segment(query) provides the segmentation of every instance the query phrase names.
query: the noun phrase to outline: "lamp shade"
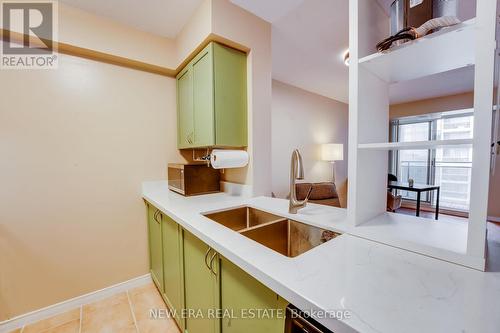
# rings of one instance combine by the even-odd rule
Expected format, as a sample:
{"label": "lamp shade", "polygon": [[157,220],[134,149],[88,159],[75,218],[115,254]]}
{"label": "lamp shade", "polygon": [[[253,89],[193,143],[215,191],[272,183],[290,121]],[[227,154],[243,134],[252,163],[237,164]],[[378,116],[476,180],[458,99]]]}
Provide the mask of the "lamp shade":
{"label": "lamp shade", "polygon": [[324,161],[339,161],[343,160],[343,144],[331,143],[327,143],[329,144],[322,144],[321,149],[321,159]]}

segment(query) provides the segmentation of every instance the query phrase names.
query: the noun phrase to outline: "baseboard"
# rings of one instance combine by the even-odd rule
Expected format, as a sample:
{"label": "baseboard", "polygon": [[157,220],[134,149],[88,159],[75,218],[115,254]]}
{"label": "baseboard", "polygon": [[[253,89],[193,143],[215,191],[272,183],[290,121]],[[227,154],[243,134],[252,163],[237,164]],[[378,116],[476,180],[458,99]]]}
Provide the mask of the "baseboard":
{"label": "baseboard", "polygon": [[124,291],[147,284],[152,282],[151,275],[147,274],[108,287],[73,298],[24,314],[15,317],[4,321],[0,322],[0,333],[6,333],[24,326],[76,308],[86,304],[98,301]]}
{"label": "baseboard", "polygon": [[493,222],[500,223],[500,217],[493,216],[489,216],[487,217],[488,221]]}

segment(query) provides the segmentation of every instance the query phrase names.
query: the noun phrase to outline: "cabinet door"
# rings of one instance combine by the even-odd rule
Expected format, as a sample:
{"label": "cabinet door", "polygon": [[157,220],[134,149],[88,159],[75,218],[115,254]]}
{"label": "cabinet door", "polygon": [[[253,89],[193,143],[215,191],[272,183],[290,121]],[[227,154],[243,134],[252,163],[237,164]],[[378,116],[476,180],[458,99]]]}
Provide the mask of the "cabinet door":
{"label": "cabinet door", "polygon": [[164,215],[162,217],[163,251],[164,292],[163,296],[170,309],[175,310],[176,317],[175,318],[180,327],[184,327],[181,312],[183,308],[183,272],[182,257],[182,231],[179,225],[169,217]]}
{"label": "cabinet door", "polygon": [[193,59],[192,66],[193,94],[194,130],[194,143],[196,147],[211,146],[215,145],[214,112],[213,67],[213,63],[212,42]]}
{"label": "cabinet door", "polygon": [[[206,244],[184,229],[184,277],[185,299],[185,306],[187,310],[193,309],[195,312],[187,315],[186,322],[186,329],[188,333],[219,333],[219,321],[207,315],[209,311],[213,311],[219,309],[218,294],[219,296],[218,280],[216,276],[211,272],[207,266],[213,253]],[[197,312],[198,311],[202,311],[202,316]],[[216,264],[214,270],[218,269]]]}
{"label": "cabinet door", "polygon": [[162,292],[164,290],[163,281],[163,270],[162,247],[161,215],[155,207],[148,205],[148,225],[149,243],[150,265],[150,269],[153,281]]}
{"label": "cabinet door", "polygon": [[214,84],[215,112],[216,146],[225,146],[240,147],[247,146],[247,77],[246,73],[247,69],[246,63],[247,59],[245,53],[214,43],[213,47],[214,67]]}
{"label": "cabinet door", "polygon": [[[233,313],[233,319],[229,316],[223,316],[222,323],[222,333],[252,333],[256,332],[277,333],[281,333],[284,331],[285,319],[285,310],[288,303],[271,290],[259,282],[251,276],[229,261],[223,258],[220,263],[221,303],[222,313]],[[262,311],[260,317],[257,311],[250,312],[251,310],[258,310]]]}
{"label": "cabinet door", "polygon": [[177,77],[177,116],[178,122],[177,126],[178,132],[178,149],[193,147],[194,143],[194,127],[193,104],[193,88],[191,67],[187,66],[184,70],[181,71]]}

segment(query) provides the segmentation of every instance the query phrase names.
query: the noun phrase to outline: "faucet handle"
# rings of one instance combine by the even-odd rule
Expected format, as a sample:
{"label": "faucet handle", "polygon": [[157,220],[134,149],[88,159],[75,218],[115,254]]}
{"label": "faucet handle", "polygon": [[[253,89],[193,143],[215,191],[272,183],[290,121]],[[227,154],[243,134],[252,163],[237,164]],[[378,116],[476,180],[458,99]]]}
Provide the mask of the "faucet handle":
{"label": "faucet handle", "polygon": [[309,189],[305,197],[304,202],[305,203],[307,203],[312,192],[313,188],[313,187],[314,186],[310,185]]}

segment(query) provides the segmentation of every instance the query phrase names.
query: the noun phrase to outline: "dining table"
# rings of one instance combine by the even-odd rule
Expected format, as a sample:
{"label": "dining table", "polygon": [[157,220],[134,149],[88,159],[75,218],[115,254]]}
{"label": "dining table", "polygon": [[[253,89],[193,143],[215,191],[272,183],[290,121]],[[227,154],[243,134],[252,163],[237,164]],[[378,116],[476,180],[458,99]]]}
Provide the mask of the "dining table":
{"label": "dining table", "polygon": [[421,193],[426,192],[436,191],[435,219],[438,220],[439,214],[440,187],[441,186],[435,185],[424,184],[414,183],[411,187],[409,183],[405,182],[389,181],[388,184],[388,189],[393,190],[401,190],[405,191],[416,192],[417,197],[416,202],[416,217],[420,216],[421,200]]}

